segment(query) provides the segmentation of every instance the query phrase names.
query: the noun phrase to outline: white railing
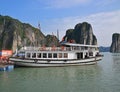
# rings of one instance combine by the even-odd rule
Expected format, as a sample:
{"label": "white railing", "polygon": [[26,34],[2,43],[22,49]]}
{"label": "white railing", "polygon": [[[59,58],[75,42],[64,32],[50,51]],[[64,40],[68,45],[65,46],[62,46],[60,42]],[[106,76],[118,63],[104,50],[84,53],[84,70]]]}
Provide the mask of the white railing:
{"label": "white railing", "polygon": [[32,50],[41,51],[96,51],[98,50],[88,48],[86,49],[87,48],[74,47],[66,47],[60,46],[62,47],[23,47],[19,50],[22,51],[26,50],[29,51],[34,51]]}

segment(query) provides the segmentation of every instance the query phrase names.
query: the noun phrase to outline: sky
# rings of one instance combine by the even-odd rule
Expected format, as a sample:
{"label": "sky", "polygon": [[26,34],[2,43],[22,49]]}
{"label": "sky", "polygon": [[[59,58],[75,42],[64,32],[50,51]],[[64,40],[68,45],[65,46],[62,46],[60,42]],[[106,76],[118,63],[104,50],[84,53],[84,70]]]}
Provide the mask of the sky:
{"label": "sky", "polygon": [[112,41],[112,34],[115,33],[120,33],[120,0],[0,0],[0,14],[4,16],[7,15],[19,20],[24,23],[28,23],[35,27],[38,27],[38,23],[40,23],[41,27],[41,30],[45,35],[54,33],[55,36],[57,34],[57,30],[59,30],[60,41],[62,38],[65,34],[67,29],[69,29],[74,28],[76,24],[84,22],[87,22],[91,24],[92,26],[93,32],[97,38],[98,44],[98,45],[103,46],[110,46]]}

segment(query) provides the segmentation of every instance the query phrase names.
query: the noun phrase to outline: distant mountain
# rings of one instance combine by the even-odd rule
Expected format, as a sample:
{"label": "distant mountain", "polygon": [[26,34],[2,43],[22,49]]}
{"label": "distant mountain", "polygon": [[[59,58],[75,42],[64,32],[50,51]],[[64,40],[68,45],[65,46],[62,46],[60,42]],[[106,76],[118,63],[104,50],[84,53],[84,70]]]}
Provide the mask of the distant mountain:
{"label": "distant mountain", "polygon": [[82,23],[78,23],[75,27],[74,29],[69,29],[66,31],[66,35],[63,37],[63,41],[74,42],[82,44],[93,45],[97,45],[97,41],[96,37],[93,33],[92,27],[91,24],[87,23],[88,22],[84,22]]}
{"label": "distant mountain", "polygon": [[112,43],[110,48],[110,52],[115,53],[120,53],[120,34],[118,33],[114,33],[112,36]]}
{"label": "distant mountain", "polygon": [[99,49],[100,52],[110,52],[110,47],[106,47],[100,46]]}
{"label": "distant mountain", "polygon": [[14,51],[15,51],[17,47],[20,48],[23,46],[37,46],[48,45],[48,42],[46,41],[46,37],[47,39],[52,38],[54,38],[55,41],[52,40],[49,41],[50,44],[52,42],[54,45],[54,42],[57,42],[58,44],[58,39],[53,36],[54,35],[49,35],[49,37],[45,36],[39,29],[34,27],[29,24],[20,22],[19,20],[12,18],[8,16],[4,16],[0,15],[0,49],[12,49],[14,53]]}

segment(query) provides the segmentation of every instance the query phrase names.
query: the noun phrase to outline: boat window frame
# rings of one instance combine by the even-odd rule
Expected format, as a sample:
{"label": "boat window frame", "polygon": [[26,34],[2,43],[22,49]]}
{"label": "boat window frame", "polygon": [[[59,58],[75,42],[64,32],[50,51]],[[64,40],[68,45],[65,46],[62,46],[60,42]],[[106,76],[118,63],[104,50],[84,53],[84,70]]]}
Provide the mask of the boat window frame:
{"label": "boat window frame", "polygon": [[41,53],[43,54],[43,58],[47,58],[47,53]]}
{"label": "boat window frame", "polygon": [[93,52],[89,52],[89,56],[93,56]]}
{"label": "boat window frame", "polygon": [[[26,54],[26,58],[31,58],[31,53],[27,52]],[[29,53],[29,57],[28,55]]]}
{"label": "boat window frame", "polygon": [[68,58],[68,53],[64,53],[64,58]]}
{"label": "boat window frame", "polygon": [[37,58],[42,58],[42,53],[37,53]]}
{"label": "boat window frame", "polygon": [[32,54],[32,58],[36,58],[36,53],[34,51]]}
{"label": "boat window frame", "polygon": [[63,53],[58,53],[58,57],[61,58],[63,57]]}
{"label": "boat window frame", "polygon": [[53,53],[53,58],[57,58],[57,53]]}
{"label": "boat window frame", "polygon": [[48,58],[52,58],[53,54],[52,56],[52,53],[48,53]]}

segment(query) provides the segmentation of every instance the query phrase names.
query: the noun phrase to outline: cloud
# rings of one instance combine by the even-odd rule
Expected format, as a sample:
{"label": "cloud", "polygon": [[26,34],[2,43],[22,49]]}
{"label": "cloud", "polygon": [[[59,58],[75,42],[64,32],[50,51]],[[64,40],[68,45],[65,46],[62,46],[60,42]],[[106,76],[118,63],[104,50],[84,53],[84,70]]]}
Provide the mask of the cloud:
{"label": "cloud", "polygon": [[86,21],[92,25],[94,34],[95,34],[98,40],[99,45],[108,46],[112,45],[111,44],[112,38],[112,34],[116,32],[119,33],[120,33],[120,16],[119,18],[120,14],[120,10],[116,11],[108,12],[104,12],[90,15],[89,16],[81,17],[80,16],[70,17],[59,19],[49,20],[45,21],[45,25],[46,24],[48,25],[44,27],[43,25],[43,29],[44,31],[47,30],[50,32],[45,31],[47,32],[45,33],[50,33],[51,35],[51,33],[56,31],[58,29],[60,32],[60,38],[65,35],[66,30],[70,28],[74,28],[74,27],[77,23],[81,23],[85,21]]}

